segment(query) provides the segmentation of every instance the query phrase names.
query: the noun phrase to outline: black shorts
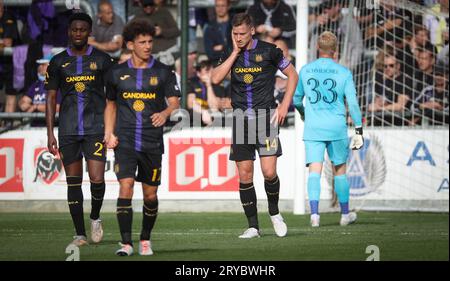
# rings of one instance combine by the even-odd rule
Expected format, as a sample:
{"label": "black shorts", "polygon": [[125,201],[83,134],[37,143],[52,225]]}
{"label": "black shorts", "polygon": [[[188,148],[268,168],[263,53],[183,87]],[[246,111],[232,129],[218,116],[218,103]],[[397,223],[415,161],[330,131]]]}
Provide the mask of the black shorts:
{"label": "black shorts", "polygon": [[86,136],[59,136],[59,151],[62,161],[65,166],[72,164],[72,163],[82,159],[84,155],[85,160],[95,160],[103,162],[106,162],[106,148],[103,143],[103,135],[90,135]]}
{"label": "black shorts", "polygon": [[279,126],[275,126],[270,123],[270,113],[249,118],[240,116],[234,116],[233,121],[233,142],[231,146],[229,159],[232,161],[236,161],[255,160],[256,158],[255,151],[258,151],[259,157],[276,156],[278,157],[282,155],[282,149],[279,137]]}
{"label": "black shorts", "polygon": [[[115,159],[114,170],[118,179],[130,178],[134,178],[136,181],[144,183],[151,186],[159,186],[161,182],[161,168],[162,154],[154,154],[136,151],[130,148],[124,148],[119,146],[115,150]],[[138,172],[136,176],[136,168]]]}

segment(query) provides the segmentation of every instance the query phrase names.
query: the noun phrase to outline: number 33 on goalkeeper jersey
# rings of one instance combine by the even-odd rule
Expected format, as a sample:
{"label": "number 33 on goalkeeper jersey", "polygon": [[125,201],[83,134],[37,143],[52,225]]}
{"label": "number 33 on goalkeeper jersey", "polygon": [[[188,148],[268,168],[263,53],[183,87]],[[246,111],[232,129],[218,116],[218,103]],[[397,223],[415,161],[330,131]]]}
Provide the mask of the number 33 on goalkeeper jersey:
{"label": "number 33 on goalkeeper jersey", "polygon": [[[330,58],[320,58],[315,61],[304,66],[301,70],[299,76],[299,80],[294,97],[294,105],[301,114],[304,112],[304,118],[305,122],[303,140],[306,141],[335,141],[347,139],[346,107],[345,102],[347,102],[348,107],[351,117],[356,128],[355,136],[352,138],[350,148],[357,149],[361,148],[363,144],[362,131],[362,118],[356,96],[356,91],[351,71],[345,67],[335,62]],[[305,102],[303,102],[305,96]]]}

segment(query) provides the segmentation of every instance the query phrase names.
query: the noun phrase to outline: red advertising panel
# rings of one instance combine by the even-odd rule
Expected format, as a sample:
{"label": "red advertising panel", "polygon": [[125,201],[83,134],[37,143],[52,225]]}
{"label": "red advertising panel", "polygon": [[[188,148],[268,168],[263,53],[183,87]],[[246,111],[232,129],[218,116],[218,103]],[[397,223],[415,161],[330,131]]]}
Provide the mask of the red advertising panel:
{"label": "red advertising panel", "polygon": [[228,160],[230,149],[230,141],[224,138],[220,139],[209,138],[189,139],[171,138],[169,141],[169,191],[180,192],[211,192],[238,191],[239,181],[237,170],[234,162]]}
{"label": "red advertising panel", "polygon": [[24,139],[0,139],[0,192],[23,192],[23,178],[22,174],[23,168],[23,159]]}

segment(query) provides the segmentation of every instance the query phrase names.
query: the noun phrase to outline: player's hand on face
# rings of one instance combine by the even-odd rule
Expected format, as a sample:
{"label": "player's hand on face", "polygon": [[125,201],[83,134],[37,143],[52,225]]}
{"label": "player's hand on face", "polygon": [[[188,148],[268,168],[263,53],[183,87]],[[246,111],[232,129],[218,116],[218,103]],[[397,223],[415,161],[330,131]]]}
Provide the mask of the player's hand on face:
{"label": "player's hand on face", "polygon": [[236,40],[234,35],[232,34],[231,36],[233,44],[233,52],[238,53],[242,52],[241,51],[241,47],[240,49],[239,47]]}
{"label": "player's hand on face", "polygon": [[154,127],[160,127],[164,125],[166,123],[167,117],[164,113],[160,112],[158,113],[156,113],[151,116],[152,123]]}
{"label": "player's hand on face", "polygon": [[49,137],[48,135],[48,149],[51,154],[55,156],[58,156],[59,152],[58,153],[58,148],[57,141],[54,135],[50,135]]}

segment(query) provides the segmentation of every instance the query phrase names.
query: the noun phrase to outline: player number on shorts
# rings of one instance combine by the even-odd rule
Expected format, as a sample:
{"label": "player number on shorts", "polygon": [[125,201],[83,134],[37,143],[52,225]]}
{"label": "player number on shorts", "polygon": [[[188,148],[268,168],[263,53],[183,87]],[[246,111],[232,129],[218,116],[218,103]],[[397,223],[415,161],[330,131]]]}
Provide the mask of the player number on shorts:
{"label": "player number on shorts", "polygon": [[102,143],[98,142],[96,142],[95,145],[96,148],[98,148],[94,153],[95,156],[100,156],[100,157],[104,155],[102,153],[104,146]]}
{"label": "player number on shorts", "polygon": [[153,169],[153,173],[152,180],[153,182],[158,181],[160,181],[161,177],[161,169]]}
{"label": "player number on shorts", "polygon": [[276,150],[277,148],[277,139],[273,139],[273,140],[271,143],[269,139],[266,139],[266,147],[267,151],[270,151],[272,147],[273,148]]}
{"label": "player number on shorts", "polygon": [[310,97],[308,97],[309,100],[311,104],[315,104],[322,100],[326,103],[331,104],[337,101],[338,95],[336,91],[335,92],[335,88],[337,84],[335,80],[330,78],[323,81],[323,85],[327,88],[328,86],[327,91],[331,93],[332,96],[331,101],[326,95],[322,95],[322,94],[318,89],[320,85],[320,83],[317,79],[313,78],[309,78],[306,85],[310,85],[314,84],[311,90],[316,94],[316,98],[314,100]]}

